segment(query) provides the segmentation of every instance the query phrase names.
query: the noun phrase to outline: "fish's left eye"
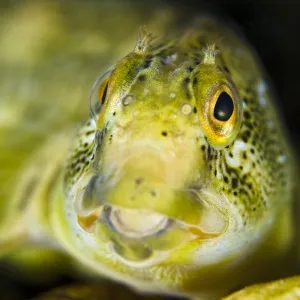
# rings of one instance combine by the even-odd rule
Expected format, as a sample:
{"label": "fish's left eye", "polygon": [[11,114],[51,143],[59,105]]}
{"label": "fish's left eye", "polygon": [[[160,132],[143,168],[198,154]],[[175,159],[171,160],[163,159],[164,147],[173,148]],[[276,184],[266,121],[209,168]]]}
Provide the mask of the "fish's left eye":
{"label": "fish's left eye", "polygon": [[105,103],[109,86],[109,79],[112,71],[108,71],[96,81],[92,88],[90,96],[90,110],[92,118],[96,121],[97,121],[102,107]]}

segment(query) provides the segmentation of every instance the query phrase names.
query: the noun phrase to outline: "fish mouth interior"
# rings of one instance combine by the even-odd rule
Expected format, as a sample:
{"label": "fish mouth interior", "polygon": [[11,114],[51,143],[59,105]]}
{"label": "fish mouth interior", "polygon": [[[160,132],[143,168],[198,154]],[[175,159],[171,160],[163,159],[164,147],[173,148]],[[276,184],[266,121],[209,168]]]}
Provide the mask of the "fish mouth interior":
{"label": "fish mouth interior", "polygon": [[171,222],[169,218],[163,215],[145,210],[135,210],[123,208],[122,209],[114,207],[108,207],[104,211],[103,215],[104,219],[110,228],[115,231],[126,237],[138,239],[143,238],[161,233],[168,229]]}

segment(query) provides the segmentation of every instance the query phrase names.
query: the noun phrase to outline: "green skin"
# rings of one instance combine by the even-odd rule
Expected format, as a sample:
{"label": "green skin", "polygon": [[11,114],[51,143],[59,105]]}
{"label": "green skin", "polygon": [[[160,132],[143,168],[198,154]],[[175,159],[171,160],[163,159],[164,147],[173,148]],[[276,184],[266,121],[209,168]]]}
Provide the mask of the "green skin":
{"label": "green skin", "polygon": [[[153,292],[205,299],[216,299],[249,284],[292,274],[297,255],[295,226],[292,212],[295,198],[296,162],[287,140],[281,120],[275,108],[275,96],[257,57],[240,35],[219,21],[205,17],[200,17],[180,28],[176,28],[177,19],[172,15],[157,25],[154,38],[142,28],[134,49],[111,68],[108,74],[96,83],[91,94],[92,118],[81,128],[76,137],[72,133],[75,122],[82,117],[79,112],[67,122],[59,115],[58,133],[50,136],[21,170],[14,196],[6,207],[2,225],[1,248],[3,254],[10,263],[31,266],[32,273],[40,274],[37,266],[33,267],[37,251],[50,266],[56,260],[70,262],[80,272],[96,278],[103,276],[122,282],[141,292]],[[214,96],[219,90],[231,93],[234,109],[232,117],[227,121],[217,123],[213,116]],[[35,140],[22,134],[23,143],[32,140],[35,147],[44,141],[38,135]],[[154,223],[157,218],[164,222],[164,226]],[[74,99],[74,104],[77,109],[82,105]],[[104,94],[106,79],[110,82]],[[102,106],[99,111],[96,105],[102,102]],[[4,129],[0,137],[6,138]]]}

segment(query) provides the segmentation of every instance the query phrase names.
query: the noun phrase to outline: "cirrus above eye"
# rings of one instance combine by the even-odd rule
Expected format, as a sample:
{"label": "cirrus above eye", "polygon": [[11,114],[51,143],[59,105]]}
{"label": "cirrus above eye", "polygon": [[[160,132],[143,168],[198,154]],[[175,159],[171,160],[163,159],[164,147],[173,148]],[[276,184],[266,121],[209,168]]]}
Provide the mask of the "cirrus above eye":
{"label": "cirrus above eye", "polygon": [[234,106],[232,98],[226,92],[222,92],[219,96],[216,102],[214,109],[214,118],[220,121],[228,121],[232,115],[234,110]]}

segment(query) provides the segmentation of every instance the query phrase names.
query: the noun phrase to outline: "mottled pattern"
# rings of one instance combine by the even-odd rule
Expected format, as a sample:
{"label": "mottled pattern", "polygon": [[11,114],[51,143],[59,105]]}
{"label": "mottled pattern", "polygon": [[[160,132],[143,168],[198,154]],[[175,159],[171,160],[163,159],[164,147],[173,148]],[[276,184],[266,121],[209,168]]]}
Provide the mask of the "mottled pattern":
{"label": "mottled pattern", "polygon": [[91,119],[78,133],[78,139],[73,152],[70,153],[68,160],[65,179],[67,184],[74,184],[82,174],[88,170],[88,168],[92,166],[95,156],[94,152],[94,147],[96,137],[96,133],[95,122]]}

